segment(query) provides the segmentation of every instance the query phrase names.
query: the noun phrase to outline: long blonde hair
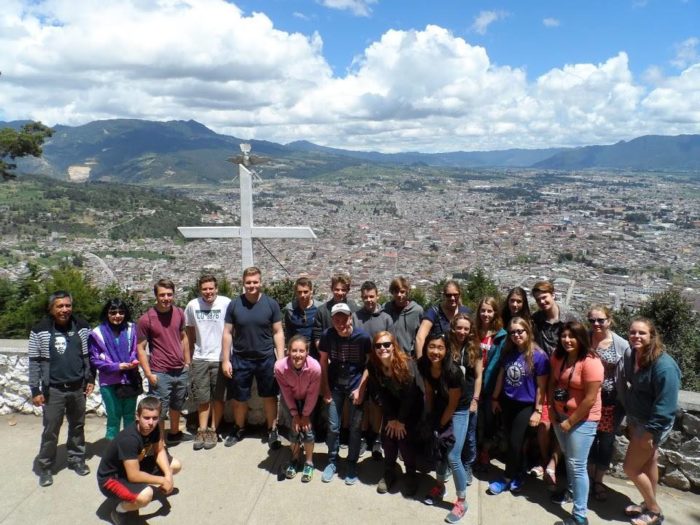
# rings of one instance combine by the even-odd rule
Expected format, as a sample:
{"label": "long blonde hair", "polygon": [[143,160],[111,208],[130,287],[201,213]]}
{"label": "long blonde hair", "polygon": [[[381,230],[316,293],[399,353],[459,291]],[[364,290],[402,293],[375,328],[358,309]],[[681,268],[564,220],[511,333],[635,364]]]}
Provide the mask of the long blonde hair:
{"label": "long blonde hair", "polygon": [[448,346],[454,361],[458,363],[461,362],[461,355],[463,344],[457,340],[455,331],[458,321],[463,320],[468,320],[470,327],[464,346],[466,344],[469,367],[473,368],[480,357],[479,347],[475,331],[475,324],[467,314],[459,313],[455,315],[450,323],[450,331],[448,339]]}
{"label": "long blonde hair", "polygon": [[534,355],[536,347],[532,325],[525,319],[521,317],[515,317],[511,319],[507,328],[508,332],[508,337],[505,346],[506,353],[514,352],[518,352],[517,346],[513,342],[510,333],[514,326],[517,326],[525,330],[527,337],[527,341],[524,348],[523,355],[526,365],[527,371],[530,372],[534,369]]}
{"label": "long blonde hair", "polygon": [[649,366],[661,356],[665,352],[665,348],[663,344],[662,339],[654,324],[650,319],[643,317],[635,317],[630,324],[630,328],[635,323],[641,323],[646,324],[649,330],[651,339],[650,344],[643,348],[641,353],[638,357],[638,363],[641,369]]}

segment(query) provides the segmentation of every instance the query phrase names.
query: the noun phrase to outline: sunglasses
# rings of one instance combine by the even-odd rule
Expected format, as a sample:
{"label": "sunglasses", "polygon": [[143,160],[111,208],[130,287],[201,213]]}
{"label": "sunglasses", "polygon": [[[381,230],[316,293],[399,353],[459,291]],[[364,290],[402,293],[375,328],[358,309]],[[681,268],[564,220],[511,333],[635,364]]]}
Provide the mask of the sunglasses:
{"label": "sunglasses", "polygon": [[589,318],[588,321],[591,324],[604,324],[607,319],[608,318]]}
{"label": "sunglasses", "polygon": [[444,293],[444,296],[450,298],[459,298],[460,294],[458,293]]}
{"label": "sunglasses", "polygon": [[390,342],[381,342],[375,343],[374,347],[376,349],[387,348],[385,349],[391,348],[392,344],[392,342],[388,341]]}
{"label": "sunglasses", "polygon": [[110,310],[109,312],[108,310],[108,315],[125,315],[125,311],[123,310]]}
{"label": "sunglasses", "polygon": [[509,332],[510,335],[516,335],[518,336],[526,333],[526,330],[522,329],[515,329]]}

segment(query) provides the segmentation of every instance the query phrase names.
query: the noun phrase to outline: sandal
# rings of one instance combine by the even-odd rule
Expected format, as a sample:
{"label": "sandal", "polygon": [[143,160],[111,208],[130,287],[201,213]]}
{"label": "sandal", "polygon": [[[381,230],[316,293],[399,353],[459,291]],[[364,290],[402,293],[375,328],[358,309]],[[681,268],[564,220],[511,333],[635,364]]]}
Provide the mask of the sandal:
{"label": "sandal", "polygon": [[632,525],[658,525],[664,522],[664,515],[660,512],[653,512],[649,510],[645,510],[645,511],[635,518],[631,520]]}
{"label": "sandal", "polygon": [[637,517],[643,513],[647,510],[643,501],[642,503],[638,504],[632,504],[627,506],[624,510],[624,514],[629,517]]}
{"label": "sandal", "polygon": [[597,481],[593,483],[593,487],[594,497],[596,501],[602,502],[607,501],[609,488],[602,482]]}

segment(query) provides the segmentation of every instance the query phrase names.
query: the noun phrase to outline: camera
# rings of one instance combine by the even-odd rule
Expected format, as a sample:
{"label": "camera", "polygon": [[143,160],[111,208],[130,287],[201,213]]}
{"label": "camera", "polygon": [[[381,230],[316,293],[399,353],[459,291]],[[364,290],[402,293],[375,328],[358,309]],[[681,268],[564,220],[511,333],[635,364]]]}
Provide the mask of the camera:
{"label": "camera", "polygon": [[569,393],[567,389],[561,388],[556,388],[554,391],[553,396],[554,400],[558,402],[565,403],[568,401],[569,397]]}

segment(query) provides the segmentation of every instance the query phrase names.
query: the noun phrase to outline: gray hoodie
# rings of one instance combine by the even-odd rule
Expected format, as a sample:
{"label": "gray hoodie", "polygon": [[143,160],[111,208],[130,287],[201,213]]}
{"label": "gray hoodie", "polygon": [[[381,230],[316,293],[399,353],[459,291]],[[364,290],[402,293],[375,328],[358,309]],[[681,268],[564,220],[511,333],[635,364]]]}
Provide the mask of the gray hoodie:
{"label": "gray hoodie", "polygon": [[398,310],[393,301],[388,301],[383,307],[385,312],[392,318],[393,324],[393,332],[400,346],[408,355],[415,355],[415,339],[421,320],[423,313],[423,309],[419,304],[414,301],[410,301],[402,310]]}

